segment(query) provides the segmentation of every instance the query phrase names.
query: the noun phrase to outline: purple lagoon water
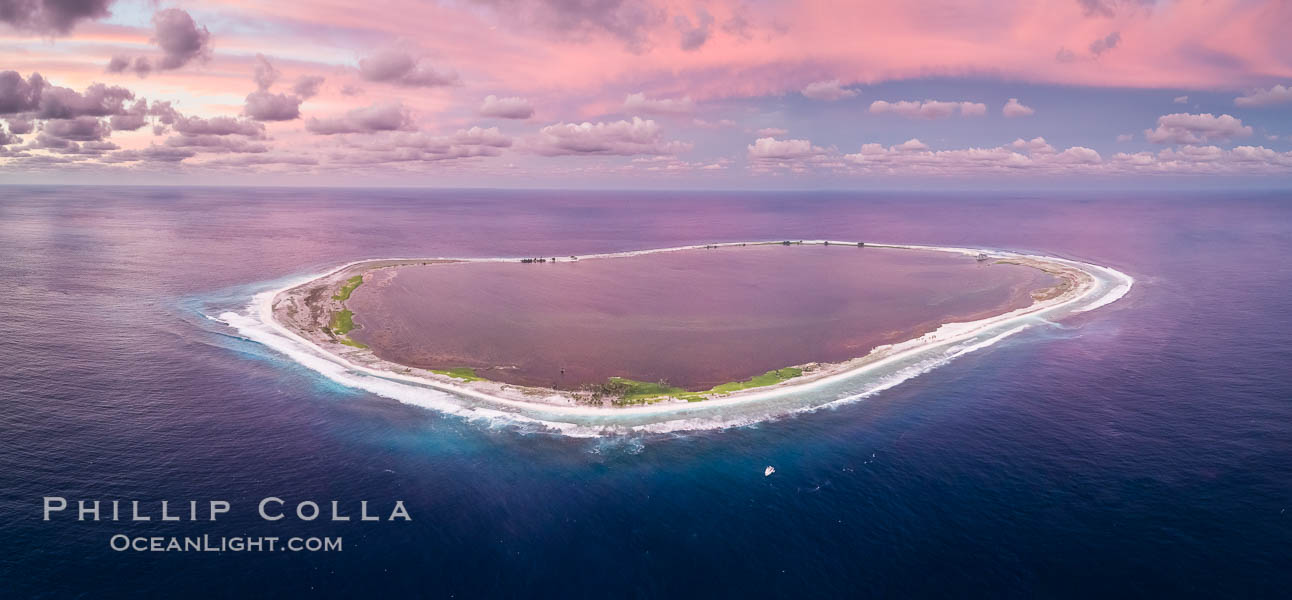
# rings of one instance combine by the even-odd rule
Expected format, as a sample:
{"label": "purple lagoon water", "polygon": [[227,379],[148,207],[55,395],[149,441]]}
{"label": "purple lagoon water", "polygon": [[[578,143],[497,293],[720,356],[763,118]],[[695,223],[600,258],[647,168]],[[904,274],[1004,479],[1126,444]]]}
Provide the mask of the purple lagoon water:
{"label": "purple lagoon water", "polygon": [[[1292,268],[1292,195],[1285,193],[657,193],[170,188],[0,187],[0,326],[0,597],[259,597],[294,593],[352,597],[836,597],[1282,597],[1292,586]],[[865,399],[750,426],[664,435],[575,438],[492,420],[462,420],[340,385],[207,317],[246,308],[251,295],[352,260],[398,256],[559,256],[718,242],[783,239],[854,239],[1025,250],[1110,265],[1137,278],[1132,293],[1112,305],[1053,324],[1042,323]],[[41,497],[79,499],[228,500],[235,509],[215,522],[41,521]],[[145,553],[113,551],[108,539],[118,533],[140,536],[341,536],[345,550],[331,553]],[[254,507],[265,496],[355,505],[406,502],[412,522],[261,521]],[[801,303],[834,293],[827,281],[797,290]]]}
{"label": "purple lagoon water", "polygon": [[901,342],[937,328],[940,323],[975,320],[1031,304],[1030,291],[1054,285],[1055,278],[1036,269],[942,252],[850,246],[777,246],[724,247],[620,257],[544,263],[488,262],[420,265],[374,271],[369,283],[356,289],[348,304],[360,328],[350,334],[386,360],[421,368],[474,367],[480,375],[507,383],[574,389],[615,376],[700,390],[784,367],[814,362],[839,362],[864,355],[877,345]]}

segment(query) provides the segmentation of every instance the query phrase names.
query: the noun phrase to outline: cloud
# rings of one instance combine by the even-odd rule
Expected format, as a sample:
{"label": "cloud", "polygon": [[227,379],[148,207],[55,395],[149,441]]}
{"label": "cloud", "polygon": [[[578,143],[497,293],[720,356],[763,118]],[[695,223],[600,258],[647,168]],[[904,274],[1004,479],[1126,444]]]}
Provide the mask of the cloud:
{"label": "cloud", "polygon": [[146,77],[152,70],[152,65],[148,58],[141,56],[132,58],[124,55],[116,55],[111,58],[105,70],[110,73],[120,73],[128,70],[133,72],[140,77]]}
{"label": "cloud", "polygon": [[35,32],[48,35],[65,34],[81,21],[93,20],[108,16],[112,0],[0,0],[0,22],[5,22],[17,29]]}
{"label": "cloud", "polygon": [[1175,113],[1158,117],[1157,128],[1145,130],[1145,136],[1148,141],[1160,144],[1195,144],[1203,142],[1230,140],[1234,138],[1250,136],[1254,130],[1249,126],[1244,126],[1241,120],[1226,114],[1218,117],[1208,113],[1200,114]]}
{"label": "cloud", "polygon": [[1178,96],[1173,99],[1173,103],[1180,104],[1187,104],[1190,98],[1186,95],[1182,96]]}
{"label": "cloud", "polygon": [[1056,155],[1055,160],[1066,163],[1075,164],[1099,164],[1102,160],[1100,154],[1096,151],[1087,147],[1073,146]]}
{"label": "cloud", "polygon": [[495,127],[483,128],[477,126],[456,131],[453,135],[433,135],[423,132],[387,132],[349,141],[345,150],[332,154],[329,162],[333,164],[362,165],[408,162],[430,162],[470,158],[499,156],[503,149],[511,146],[514,142]]}
{"label": "cloud", "polygon": [[623,105],[624,111],[662,115],[691,113],[695,107],[693,100],[689,96],[678,99],[649,99],[641,92],[627,95]]}
{"label": "cloud", "polygon": [[306,124],[307,131],[321,135],[328,135],[354,133],[366,133],[403,130],[411,128],[411,114],[399,101],[391,101],[354,109],[341,116],[321,119],[317,118],[310,118]]}
{"label": "cloud", "polygon": [[1090,17],[1098,16],[1101,17],[1110,17],[1114,16],[1114,10],[1112,1],[1098,0],[1077,0],[1078,4],[1082,7],[1085,16]]}
{"label": "cloud", "polygon": [[183,135],[169,137],[165,141],[166,146],[176,148],[189,148],[198,152],[235,153],[264,153],[269,151],[268,146],[262,143],[251,141],[243,137],[223,135]]}
{"label": "cloud", "polygon": [[763,137],[778,137],[788,134],[788,130],[781,128],[769,127],[756,130],[756,134]]}
{"label": "cloud", "polygon": [[606,36],[619,40],[632,53],[643,53],[649,48],[649,30],[666,22],[667,14],[651,0],[475,0],[481,4],[493,7],[501,17],[510,21],[518,28],[528,31],[537,29],[549,32],[560,38],[582,42],[595,37]]}
{"label": "cloud", "polygon": [[432,87],[454,85],[460,80],[455,73],[442,73],[437,71],[421,59],[401,50],[389,49],[359,60],[360,76],[367,81],[387,83],[409,87]]}
{"label": "cloud", "polygon": [[833,80],[819,81],[811,83],[804,87],[801,91],[802,95],[811,99],[826,101],[833,101],[856,96],[858,92],[843,87],[838,79]]}
{"label": "cloud", "polygon": [[747,155],[751,160],[760,161],[785,161],[801,159],[819,155],[826,151],[822,148],[814,146],[808,139],[795,139],[779,140],[772,137],[763,137],[758,139],[747,147]]}
{"label": "cloud", "polygon": [[6,119],[8,126],[9,132],[15,134],[26,134],[31,132],[34,128],[33,122],[31,120],[21,117],[11,116]]}
{"label": "cloud", "polygon": [[284,94],[277,94],[266,91],[255,91],[246,96],[243,114],[249,118],[259,121],[280,121],[293,120],[300,117],[299,107],[303,100],[299,96]]}
{"label": "cloud", "polygon": [[1132,141],[1134,138],[1134,134],[1120,134],[1116,136],[1116,141],[1120,143]]}
{"label": "cloud", "polygon": [[303,99],[308,99],[313,97],[318,94],[319,89],[326,79],[321,76],[304,75],[298,78],[292,89],[293,93]]}
{"label": "cloud", "polygon": [[[273,66],[265,55],[257,54],[253,77],[258,89],[248,95],[245,99],[243,115],[258,121],[284,121],[297,119],[300,115],[299,107],[303,100],[302,96],[286,94],[276,94],[269,91],[276,81],[281,78],[281,73]],[[323,77],[302,77],[294,87],[308,93],[305,98],[317,93],[317,87],[322,83]]]}
{"label": "cloud", "polygon": [[186,135],[194,136],[203,135],[242,135],[260,139],[264,134],[264,125],[256,122],[240,120],[233,117],[221,116],[206,118],[191,116],[181,116],[174,121],[173,127],[176,132]]}
{"label": "cloud", "polygon": [[661,127],[654,121],[633,117],[631,121],[625,120],[610,122],[558,123],[543,127],[529,146],[537,153],[548,156],[569,155],[599,155],[676,154],[690,149],[691,145],[684,142],[663,140]]}
{"label": "cloud", "polygon": [[915,101],[903,101],[891,102],[879,100],[872,103],[869,109],[870,113],[881,114],[890,113],[909,118],[936,119],[950,117],[958,109],[963,116],[980,116],[986,114],[986,104],[963,101],[947,101],[927,100],[923,102]]}
{"label": "cloud", "polygon": [[100,118],[83,116],[69,119],[57,119],[46,121],[42,127],[41,132],[57,139],[75,141],[100,141],[109,135],[111,130]]}
{"label": "cloud", "polygon": [[1029,116],[1034,114],[1034,109],[1022,104],[1015,98],[1010,98],[1007,103],[1003,106],[1002,111],[1003,116],[1010,118],[1016,117]]}
{"label": "cloud", "polygon": [[514,97],[500,98],[494,95],[488,95],[483,101],[478,110],[479,114],[486,117],[513,119],[529,119],[534,113],[534,108],[528,100],[520,97]]}
{"label": "cloud", "polygon": [[1091,53],[1097,57],[1117,46],[1121,39],[1121,34],[1115,31],[1102,38],[1097,39],[1090,44],[1089,48]]}
{"label": "cloud", "polygon": [[160,47],[164,54],[157,67],[164,70],[177,69],[196,59],[206,59],[211,51],[209,31],[204,27],[199,28],[189,14],[185,10],[171,8],[158,11],[153,15],[154,33],[152,40]]}
{"label": "cloud", "polygon": [[709,38],[714,19],[706,9],[700,7],[696,12],[697,24],[693,27],[689,18],[683,15],[678,15],[673,18],[675,26],[681,34],[680,48],[685,51],[693,51],[702,47]]}
{"label": "cloud", "polygon": [[71,119],[80,116],[91,116],[100,117],[126,113],[125,102],[135,99],[134,94],[125,88],[95,83],[87,87],[84,93],[79,93],[71,89],[57,86],[46,86],[41,89],[39,104],[33,116],[40,119]]}
{"label": "cloud", "polygon": [[280,78],[281,74],[269,61],[267,57],[263,54],[258,53],[255,58],[255,63],[253,71],[253,81],[256,83],[258,90],[266,91]]}
{"label": "cloud", "polygon": [[152,145],[146,148],[138,150],[123,150],[109,154],[103,158],[103,162],[110,163],[135,162],[164,163],[177,163],[194,156],[198,153],[190,149]]}
{"label": "cloud", "polygon": [[12,114],[33,111],[39,107],[42,91],[49,85],[38,73],[34,73],[24,80],[20,73],[13,71],[2,71],[0,75],[0,114]]}
{"label": "cloud", "polygon": [[1246,95],[1235,98],[1234,102],[1236,106],[1245,107],[1259,107],[1283,104],[1292,103],[1292,87],[1288,87],[1278,84],[1266,90],[1256,90],[1251,92]]}

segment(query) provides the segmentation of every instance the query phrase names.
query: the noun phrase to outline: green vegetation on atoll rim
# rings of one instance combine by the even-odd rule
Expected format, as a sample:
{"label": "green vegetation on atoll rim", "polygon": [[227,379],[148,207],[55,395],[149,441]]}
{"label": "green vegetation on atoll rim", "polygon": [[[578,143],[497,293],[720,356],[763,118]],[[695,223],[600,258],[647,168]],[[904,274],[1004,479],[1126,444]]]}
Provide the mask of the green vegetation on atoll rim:
{"label": "green vegetation on atoll rim", "polygon": [[447,369],[429,369],[433,373],[443,375],[466,381],[483,381],[487,379],[477,375],[474,368],[460,367]]}
{"label": "green vegetation on atoll rim", "polygon": [[335,335],[345,335],[355,327],[353,321],[353,312],[347,309],[339,311],[333,314],[329,326]]}
{"label": "green vegetation on atoll rim", "polygon": [[332,299],[344,302],[344,301],[348,300],[353,291],[363,283],[363,279],[362,275],[357,275],[348,279],[344,285],[339,289],[338,293],[331,297]]}
{"label": "green vegetation on atoll rim", "polygon": [[348,338],[339,338],[336,340],[340,343],[345,345],[362,349],[368,349],[369,347],[362,343],[352,340]]}
{"label": "green vegetation on atoll rim", "polygon": [[802,375],[803,369],[790,367],[770,371],[743,381],[726,383],[717,386],[701,394],[722,393],[729,393],[745,389],[773,385]]}
{"label": "green vegetation on atoll rim", "polygon": [[636,404],[644,404],[662,400],[670,397],[693,402],[704,401],[709,395],[730,393],[746,389],[773,385],[803,375],[802,368],[788,367],[770,371],[743,381],[725,383],[704,391],[690,392],[682,388],[670,386],[664,381],[652,383],[611,376],[605,383],[594,386],[592,390],[592,399],[597,400],[606,397],[612,398],[612,403],[617,405]]}

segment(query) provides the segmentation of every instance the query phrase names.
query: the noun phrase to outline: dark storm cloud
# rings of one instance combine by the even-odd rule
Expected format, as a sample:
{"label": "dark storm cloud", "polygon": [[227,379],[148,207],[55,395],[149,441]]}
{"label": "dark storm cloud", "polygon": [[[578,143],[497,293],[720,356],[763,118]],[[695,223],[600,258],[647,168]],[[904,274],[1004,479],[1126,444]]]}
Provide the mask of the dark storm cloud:
{"label": "dark storm cloud", "polygon": [[67,33],[81,21],[101,18],[110,15],[109,8],[113,0],[0,0],[0,22],[4,22],[18,29],[50,35]]}

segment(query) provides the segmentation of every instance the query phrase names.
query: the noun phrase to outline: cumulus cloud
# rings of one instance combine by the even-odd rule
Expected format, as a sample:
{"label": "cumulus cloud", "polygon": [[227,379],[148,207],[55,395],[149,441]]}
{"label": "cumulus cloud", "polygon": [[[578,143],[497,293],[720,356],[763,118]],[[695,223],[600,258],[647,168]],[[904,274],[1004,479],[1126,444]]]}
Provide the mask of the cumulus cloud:
{"label": "cumulus cloud", "polygon": [[293,95],[272,93],[267,91],[256,91],[246,96],[243,115],[258,121],[283,121],[297,119],[300,115],[299,108],[303,98]]}
{"label": "cumulus cloud", "polygon": [[936,119],[952,116],[958,109],[963,116],[980,116],[986,113],[986,104],[963,101],[947,101],[927,100],[923,102],[917,101],[903,101],[891,102],[879,100],[872,103],[869,109],[870,113],[881,114],[890,113],[909,118]]}
{"label": "cumulus cloud", "polygon": [[327,135],[405,130],[411,128],[411,116],[408,110],[398,101],[374,104],[370,106],[353,109],[342,116],[326,118],[312,118],[307,121],[306,126],[307,131],[321,135]]}
{"label": "cumulus cloud", "polygon": [[41,129],[42,133],[61,140],[80,141],[100,141],[109,135],[111,130],[100,118],[83,116],[68,119],[56,119],[45,122]]}
{"label": "cumulus cloud", "polygon": [[667,141],[662,138],[662,128],[654,121],[633,117],[631,121],[625,120],[610,122],[558,123],[543,127],[529,146],[537,153],[548,156],[565,155],[600,155],[675,154],[691,149],[691,144],[677,141]]}
{"label": "cumulus cloud", "polygon": [[65,34],[81,21],[98,19],[110,15],[109,7],[114,0],[0,0],[0,22],[7,23],[17,29],[35,32],[48,35]]}
{"label": "cumulus cloud", "polygon": [[137,150],[121,150],[105,156],[102,160],[107,163],[142,162],[155,163],[177,163],[197,155],[196,151],[186,148],[177,148],[164,146],[152,145],[146,148]]}
{"label": "cumulus cloud", "polygon": [[194,136],[203,135],[241,135],[256,138],[264,137],[264,125],[251,121],[245,121],[233,117],[221,116],[209,118],[203,118],[192,116],[181,116],[174,121],[173,127],[175,131],[181,134]]}
{"label": "cumulus cloud", "polygon": [[487,117],[511,119],[529,119],[534,113],[534,108],[528,100],[520,97],[512,97],[500,98],[494,95],[488,95],[483,101],[478,111],[480,115]]}
{"label": "cumulus cloud", "polygon": [[1106,36],[1095,40],[1089,46],[1090,52],[1097,57],[1114,48],[1120,43],[1121,37],[1119,32],[1114,31]]}
{"label": "cumulus cloud", "polygon": [[839,80],[835,79],[810,83],[801,90],[802,95],[811,99],[826,101],[833,101],[856,96],[857,92],[853,90],[843,87]]}
{"label": "cumulus cloud", "polygon": [[1021,103],[1015,98],[1010,98],[1002,109],[1002,114],[1006,117],[1020,117],[1033,115],[1035,110]]}
{"label": "cumulus cloud", "polygon": [[347,141],[347,149],[332,154],[329,162],[333,164],[360,165],[412,162],[431,162],[471,158],[497,156],[513,143],[509,137],[501,133],[497,127],[483,128],[477,126],[456,131],[453,135],[433,135],[423,132],[386,132]]}
{"label": "cumulus cloud", "polygon": [[673,22],[681,35],[680,48],[685,51],[693,51],[702,47],[709,38],[714,19],[706,9],[700,7],[696,12],[697,23],[693,26],[689,18],[684,15],[676,15]]}
{"label": "cumulus cloud", "polygon": [[106,71],[110,73],[121,73],[129,70],[141,77],[147,76],[153,69],[151,62],[147,57],[140,56],[132,58],[128,56],[120,55],[116,55],[111,58],[107,66]]}
{"label": "cumulus cloud", "polygon": [[1226,114],[1217,117],[1209,113],[1199,114],[1176,113],[1159,117],[1156,129],[1146,129],[1144,133],[1148,141],[1161,144],[1195,144],[1214,141],[1223,141],[1252,135],[1253,128],[1243,125],[1241,120]]}
{"label": "cumulus cloud", "polygon": [[298,78],[292,88],[293,93],[303,99],[308,99],[313,97],[318,94],[320,88],[326,79],[321,76],[304,75]]}
{"label": "cumulus cloud", "polygon": [[282,75],[263,54],[257,54],[253,77],[258,89],[246,96],[243,112],[245,116],[258,121],[282,121],[293,120],[300,117],[300,106],[304,98],[317,94],[317,88],[323,82],[323,77],[303,77],[297,82],[295,89],[306,91],[308,95],[300,95],[273,93],[269,90]]}
{"label": "cumulus cloud", "polygon": [[808,139],[793,139],[781,140],[771,137],[759,138],[746,148],[749,159],[756,161],[791,161],[824,154],[825,150],[812,144]]}
{"label": "cumulus cloud", "polygon": [[252,141],[244,137],[224,135],[181,135],[167,138],[165,142],[166,146],[174,148],[187,148],[202,152],[229,153],[264,153],[269,151],[268,145],[258,142]]}
{"label": "cumulus cloud", "polygon": [[46,86],[41,89],[39,103],[33,116],[40,119],[68,119],[84,116],[104,117],[126,112],[125,103],[134,99],[134,93],[124,88],[95,83],[90,85],[82,94],[71,89],[57,86]]}
{"label": "cumulus cloud", "polygon": [[1267,90],[1256,90],[1235,99],[1234,102],[1236,106],[1245,107],[1259,107],[1292,103],[1292,88],[1279,84],[1272,87]]}
{"label": "cumulus cloud", "polygon": [[423,59],[401,50],[389,49],[360,60],[359,67],[362,78],[368,81],[387,83],[410,87],[432,87],[453,85],[460,81],[455,73],[437,71]]}
{"label": "cumulus cloud", "polygon": [[8,126],[9,132],[15,134],[26,134],[33,131],[34,126],[32,121],[23,117],[16,116],[12,116],[6,119]]}
{"label": "cumulus cloud", "polygon": [[0,114],[12,114],[33,111],[39,106],[42,92],[48,85],[38,73],[34,73],[24,80],[20,73],[13,71],[2,71],[0,75]]}
{"label": "cumulus cloud", "polygon": [[189,14],[185,10],[171,8],[159,11],[153,15],[154,33],[152,40],[163,50],[163,56],[157,67],[166,70],[179,68],[196,59],[206,59],[211,51],[209,31],[204,27],[199,28]]}
{"label": "cumulus cloud", "polygon": [[624,111],[663,115],[672,114],[683,114],[692,112],[696,106],[689,96],[678,99],[651,99],[646,97],[644,93],[638,92],[627,96],[623,105]]}

